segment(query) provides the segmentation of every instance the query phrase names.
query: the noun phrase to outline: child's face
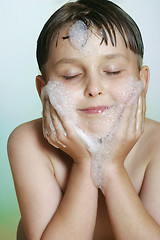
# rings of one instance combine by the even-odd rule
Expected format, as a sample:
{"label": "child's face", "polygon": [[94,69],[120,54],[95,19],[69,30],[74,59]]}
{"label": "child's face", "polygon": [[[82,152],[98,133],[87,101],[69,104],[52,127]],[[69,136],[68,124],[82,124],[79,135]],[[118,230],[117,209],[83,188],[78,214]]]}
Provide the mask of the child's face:
{"label": "child's face", "polygon": [[138,80],[140,77],[140,72],[138,68],[138,56],[131,51],[126,47],[122,38],[118,32],[116,33],[117,41],[117,46],[113,47],[109,39],[107,46],[104,41],[101,45],[102,38],[99,34],[99,37],[94,29],[90,35],[87,42],[84,47],[79,48],[73,45],[69,38],[62,39],[68,35],[69,29],[67,26],[60,33],[58,41],[58,45],[56,48],[56,38],[53,42],[50,48],[49,57],[45,67],[46,76],[47,80],[60,82],[67,90],[70,94],[71,99],[74,101],[74,106],[76,106],[76,112],[80,120],[80,125],[83,125],[89,120],[100,125],[99,119],[102,124],[103,113],[108,111],[113,107],[117,106],[117,104],[124,104],[128,99],[128,92],[132,87],[133,77]]}
{"label": "child's face", "polygon": [[[113,47],[109,39],[107,46],[104,41],[101,45],[102,37],[93,29],[93,33],[90,34],[87,42],[83,48],[79,49],[73,46],[69,38],[63,39],[61,38],[68,36],[69,28],[65,27],[60,33],[58,40],[58,45],[56,48],[56,38],[53,42],[50,48],[49,54],[49,58],[45,67],[46,71],[47,81],[55,78],[65,84],[75,85],[75,82],[82,83],[83,87],[85,87],[90,82],[97,80],[96,82],[103,83],[103,80],[106,79],[104,83],[104,88],[111,82],[112,85],[114,81],[108,81],[111,79],[123,79],[132,75],[139,78],[138,60],[138,56],[131,51],[125,46],[124,41],[117,30],[116,36],[117,40],[117,46]],[[69,79],[74,76],[75,78]],[[121,74],[118,74],[119,70]],[[117,72],[116,76],[115,72]],[[115,83],[118,84],[118,82]]]}

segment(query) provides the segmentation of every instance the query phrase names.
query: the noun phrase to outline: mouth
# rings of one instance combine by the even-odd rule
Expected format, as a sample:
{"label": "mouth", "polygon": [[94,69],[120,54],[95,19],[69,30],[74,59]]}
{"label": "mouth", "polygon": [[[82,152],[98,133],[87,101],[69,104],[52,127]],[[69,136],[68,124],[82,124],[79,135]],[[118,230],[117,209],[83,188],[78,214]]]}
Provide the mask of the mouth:
{"label": "mouth", "polygon": [[104,112],[110,108],[107,106],[98,106],[96,107],[92,107],[81,109],[77,109],[81,112],[87,114],[100,114]]}

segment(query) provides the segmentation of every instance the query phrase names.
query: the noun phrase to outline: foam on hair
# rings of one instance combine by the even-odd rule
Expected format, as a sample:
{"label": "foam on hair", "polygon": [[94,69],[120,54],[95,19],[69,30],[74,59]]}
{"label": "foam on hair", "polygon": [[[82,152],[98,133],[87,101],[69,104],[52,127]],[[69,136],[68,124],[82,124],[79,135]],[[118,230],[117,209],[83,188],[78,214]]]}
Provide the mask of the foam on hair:
{"label": "foam on hair", "polygon": [[85,46],[88,40],[89,35],[89,31],[87,25],[81,20],[77,21],[71,26],[71,27],[69,31],[69,34],[70,40],[72,44],[75,48],[79,49],[79,50]]}

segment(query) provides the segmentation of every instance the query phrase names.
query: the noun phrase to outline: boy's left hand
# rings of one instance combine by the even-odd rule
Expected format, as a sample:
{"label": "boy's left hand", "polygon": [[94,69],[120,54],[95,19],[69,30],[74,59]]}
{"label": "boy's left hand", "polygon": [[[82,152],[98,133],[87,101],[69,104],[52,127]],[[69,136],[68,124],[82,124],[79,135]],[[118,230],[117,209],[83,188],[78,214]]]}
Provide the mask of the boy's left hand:
{"label": "boy's left hand", "polygon": [[114,137],[109,161],[106,162],[110,163],[113,163],[118,165],[122,165],[124,162],[128,154],[139,139],[141,136],[144,130],[145,113],[146,109],[146,105],[144,92],[142,92],[140,96],[137,98],[137,102],[131,100],[127,103],[125,108],[123,111],[117,131]]}

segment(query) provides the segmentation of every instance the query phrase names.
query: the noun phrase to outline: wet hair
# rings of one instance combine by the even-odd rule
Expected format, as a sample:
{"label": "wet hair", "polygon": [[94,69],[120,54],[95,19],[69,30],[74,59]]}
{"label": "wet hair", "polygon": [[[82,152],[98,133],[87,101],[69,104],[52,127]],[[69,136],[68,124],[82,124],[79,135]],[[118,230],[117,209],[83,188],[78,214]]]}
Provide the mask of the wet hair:
{"label": "wet hair", "polygon": [[117,5],[110,1],[106,0],[78,0],[75,2],[69,2],[64,5],[53,14],[46,23],[43,28],[39,36],[37,43],[37,53],[36,51],[38,65],[41,72],[44,73],[44,66],[48,59],[49,51],[52,40],[56,38],[56,47],[58,44],[58,40],[60,31],[66,24],[70,24],[74,23],[79,20],[82,20],[86,24],[88,28],[93,25],[96,29],[101,30],[102,34],[102,39],[101,44],[104,40],[107,46],[108,44],[108,37],[114,47],[117,43],[116,36],[116,30],[118,30],[122,37],[127,49],[128,47],[131,51],[139,56],[138,61],[138,68],[141,68],[144,52],[144,47],[142,37],[139,29],[137,25],[133,19],[121,8]]}

